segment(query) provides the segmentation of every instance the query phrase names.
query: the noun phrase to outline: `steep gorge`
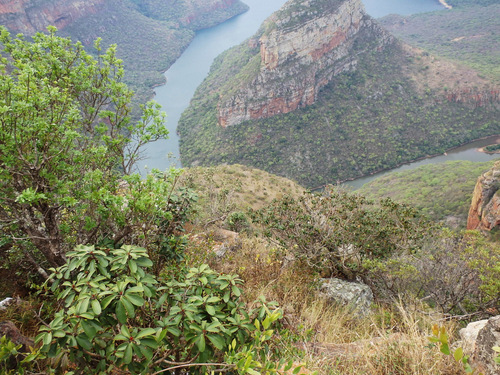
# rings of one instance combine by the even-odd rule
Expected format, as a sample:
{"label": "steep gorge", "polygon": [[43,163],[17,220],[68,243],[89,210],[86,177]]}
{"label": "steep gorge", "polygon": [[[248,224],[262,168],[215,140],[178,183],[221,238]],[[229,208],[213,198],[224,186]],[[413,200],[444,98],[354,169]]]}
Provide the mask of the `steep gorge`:
{"label": "steep gorge", "polygon": [[[309,187],[359,177],[425,156],[444,152],[448,149],[478,138],[500,133],[500,102],[497,94],[485,99],[483,93],[498,93],[498,88],[472,70],[401,43],[369,17],[358,0],[290,0],[283,8],[266,21],[252,38],[220,55],[214,62],[206,79],[198,88],[189,106],[179,121],[180,149],[183,166],[243,163],[295,180]],[[455,100],[456,93],[470,93],[467,100]]]}
{"label": "steep gorge", "polygon": [[55,25],[62,35],[71,37],[75,41],[80,41],[93,53],[93,42],[98,38],[102,38],[102,48],[117,43],[117,54],[124,62],[126,73],[125,80],[137,92],[137,102],[144,102],[153,96],[152,87],[164,83],[163,72],[176,60],[191,41],[197,30],[220,23],[249,9],[239,0],[65,0],[0,0],[0,23],[13,33],[23,33],[29,35],[45,30],[48,25]]}
{"label": "steep gorge", "polygon": [[59,29],[63,29],[71,23],[85,16],[98,13],[101,9],[106,0],[0,0],[0,24],[6,27],[13,32],[19,32],[29,34],[44,30],[49,25],[54,25]]}

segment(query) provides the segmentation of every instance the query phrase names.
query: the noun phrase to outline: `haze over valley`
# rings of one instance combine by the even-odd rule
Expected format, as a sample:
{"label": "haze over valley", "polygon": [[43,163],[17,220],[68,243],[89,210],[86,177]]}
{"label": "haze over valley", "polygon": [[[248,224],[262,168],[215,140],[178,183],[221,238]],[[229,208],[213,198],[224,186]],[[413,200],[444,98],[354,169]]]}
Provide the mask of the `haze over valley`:
{"label": "haze over valley", "polygon": [[50,375],[126,374],[353,375],[460,375],[468,373],[500,374],[500,0],[0,0],[0,327],[0,374]]}

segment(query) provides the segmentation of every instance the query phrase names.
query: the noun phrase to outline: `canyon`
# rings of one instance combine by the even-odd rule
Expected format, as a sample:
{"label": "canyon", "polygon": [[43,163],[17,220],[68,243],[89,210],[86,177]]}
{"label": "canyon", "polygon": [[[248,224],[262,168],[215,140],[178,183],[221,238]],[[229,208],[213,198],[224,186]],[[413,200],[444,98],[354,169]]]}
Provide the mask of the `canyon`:
{"label": "canyon", "polygon": [[218,56],[205,80],[198,88],[178,124],[181,160],[184,166],[209,165],[240,163],[293,179],[313,189],[327,183],[345,181],[395,167],[409,161],[437,154],[473,140],[500,133],[498,89],[493,82],[481,76],[472,68],[432,55],[428,52],[403,43],[383,28],[364,11],[363,4],[358,0],[291,0],[265,21],[254,36]]}
{"label": "canyon", "polygon": [[59,29],[63,29],[73,22],[81,18],[101,11],[106,0],[41,0],[0,0],[0,24],[6,27],[13,32],[19,32],[28,34],[32,34],[38,31],[43,31],[47,26],[51,25],[55,26]]}
{"label": "canyon", "polygon": [[[52,25],[62,30],[76,21],[90,15],[94,15],[105,10],[109,11],[113,8],[105,8],[105,5],[115,5],[112,0],[0,0],[0,24],[6,26],[10,31],[32,34],[38,31],[43,31],[47,26]],[[194,0],[175,1],[169,0],[162,2],[155,0],[147,0],[136,8],[152,18],[177,22],[177,27],[190,27],[197,29],[210,26],[221,21],[201,22],[207,13],[230,9],[237,6],[244,8],[238,0],[206,0],[202,1]],[[133,2],[124,1],[131,7]]]}

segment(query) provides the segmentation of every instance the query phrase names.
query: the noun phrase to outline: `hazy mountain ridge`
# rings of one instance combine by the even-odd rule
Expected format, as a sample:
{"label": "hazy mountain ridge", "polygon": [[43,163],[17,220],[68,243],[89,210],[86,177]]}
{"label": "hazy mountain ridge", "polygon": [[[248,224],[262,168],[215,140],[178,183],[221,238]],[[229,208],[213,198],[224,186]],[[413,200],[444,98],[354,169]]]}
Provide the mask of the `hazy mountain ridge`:
{"label": "hazy mountain ridge", "polygon": [[60,28],[62,35],[70,36],[74,41],[79,40],[91,51],[95,39],[102,38],[102,46],[106,47],[111,44],[118,44],[118,56],[123,59],[126,72],[125,80],[136,92],[140,103],[151,98],[153,94],[152,87],[164,83],[165,79],[162,73],[170,67],[190,43],[197,30],[217,24],[249,9],[240,0],[196,0],[168,1],[152,0],[143,1],[127,0],[25,0],[18,1],[0,0],[0,23],[14,33],[20,32],[30,35],[38,31],[44,31],[49,24]]}

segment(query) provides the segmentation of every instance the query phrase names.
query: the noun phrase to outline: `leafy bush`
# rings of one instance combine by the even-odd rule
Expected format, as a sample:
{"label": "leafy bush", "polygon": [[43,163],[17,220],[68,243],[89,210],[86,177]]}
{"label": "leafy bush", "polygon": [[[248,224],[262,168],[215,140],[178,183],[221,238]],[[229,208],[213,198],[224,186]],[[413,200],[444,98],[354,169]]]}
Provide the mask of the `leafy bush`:
{"label": "leafy bush", "polygon": [[266,235],[276,240],[313,268],[321,272],[332,273],[350,278],[363,273],[362,261],[366,259],[386,258],[393,254],[405,252],[418,248],[420,242],[428,225],[413,208],[395,203],[389,199],[383,200],[377,205],[363,197],[329,187],[322,194],[316,195],[312,194],[296,199],[286,196],[282,199],[274,201],[267,209],[262,209],[256,213],[254,220],[262,224]]}
{"label": "leafy bush", "polygon": [[497,244],[487,242],[478,232],[468,232],[464,235],[456,234],[444,229],[441,233],[435,232],[419,252],[410,254],[400,254],[385,260],[376,260],[365,262],[365,267],[369,268],[368,278],[377,291],[381,299],[388,298],[392,300],[402,295],[417,297],[444,313],[463,314],[467,316],[470,313],[483,312],[489,308],[498,308],[500,300],[500,271],[499,267],[500,253]]}
{"label": "leafy bush", "polygon": [[[144,248],[126,245],[118,249],[80,246],[68,254],[68,263],[60,267],[52,273],[50,288],[62,305],[48,326],[42,327],[36,341],[42,344],[41,352],[53,359],[54,367],[65,368],[69,362],[78,364],[77,374],[98,373],[110,373],[116,370],[126,370],[132,373],[144,373],[150,371],[170,371],[176,375],[189,366],[189,373],[200,374],[215,368],[246,368],[243,372],[266,364],[251,362],[258,356],[255,347],[264,348],[263,342],[268,340],[272,334],[270,323],[280,317],[279,311],[271,312],[267,304],[261,302],[259,309],[247,311],[241,299],[241,281],[237,276],[217,274],[206,265],[191,269],[168,281],[161,281],[147,271],[153,264]],[[254,318],[263,319],[263,332],[258,319],[253,323]],[[225,352],[231,353],[225,362]]]}
{"label": "leafy bush", "polygon": [[56,28],[49,28],[48,34],[37,33],[30,42],[19,36],[12,38],[4,28],[0,28],[0,40],[4,56],[0,60],[0,109],[3,118],[0,127],[0,217],[2,224],[2,236],[0,242],[30,261],[41,274],[46,277],[44,268],[48,266],[56,267],[65,263],[65,252],[80,243],[97,243],[110,240],[114,246],[125,241],[142,246],[154,243],[172,235],[178,224],[184,218],[192,196],[173,191],[179,171],[173,170],[148,176],[145,180],[133,174],[134,164],[141,156],[140,148],[150,142],[167,137],[168,131],[164,125],[164,116],[155,102],[143,106],[143,117],[135,124],[130,119],[132,93],[122,81],[123,71],[121,62],[116,56],[116,45],[102,53],[98,40],[95,44],[97,59],[85,52],[82,45],[56,35]]}
{"label": "leafy bush", "polygon": [[240,232],[249,229],[250,225],[250,223],[247,217],[244,212],[238,211],[239,212],[234,212],[229,215],[225,221],[228,228],[228,229],[236,232]]}

